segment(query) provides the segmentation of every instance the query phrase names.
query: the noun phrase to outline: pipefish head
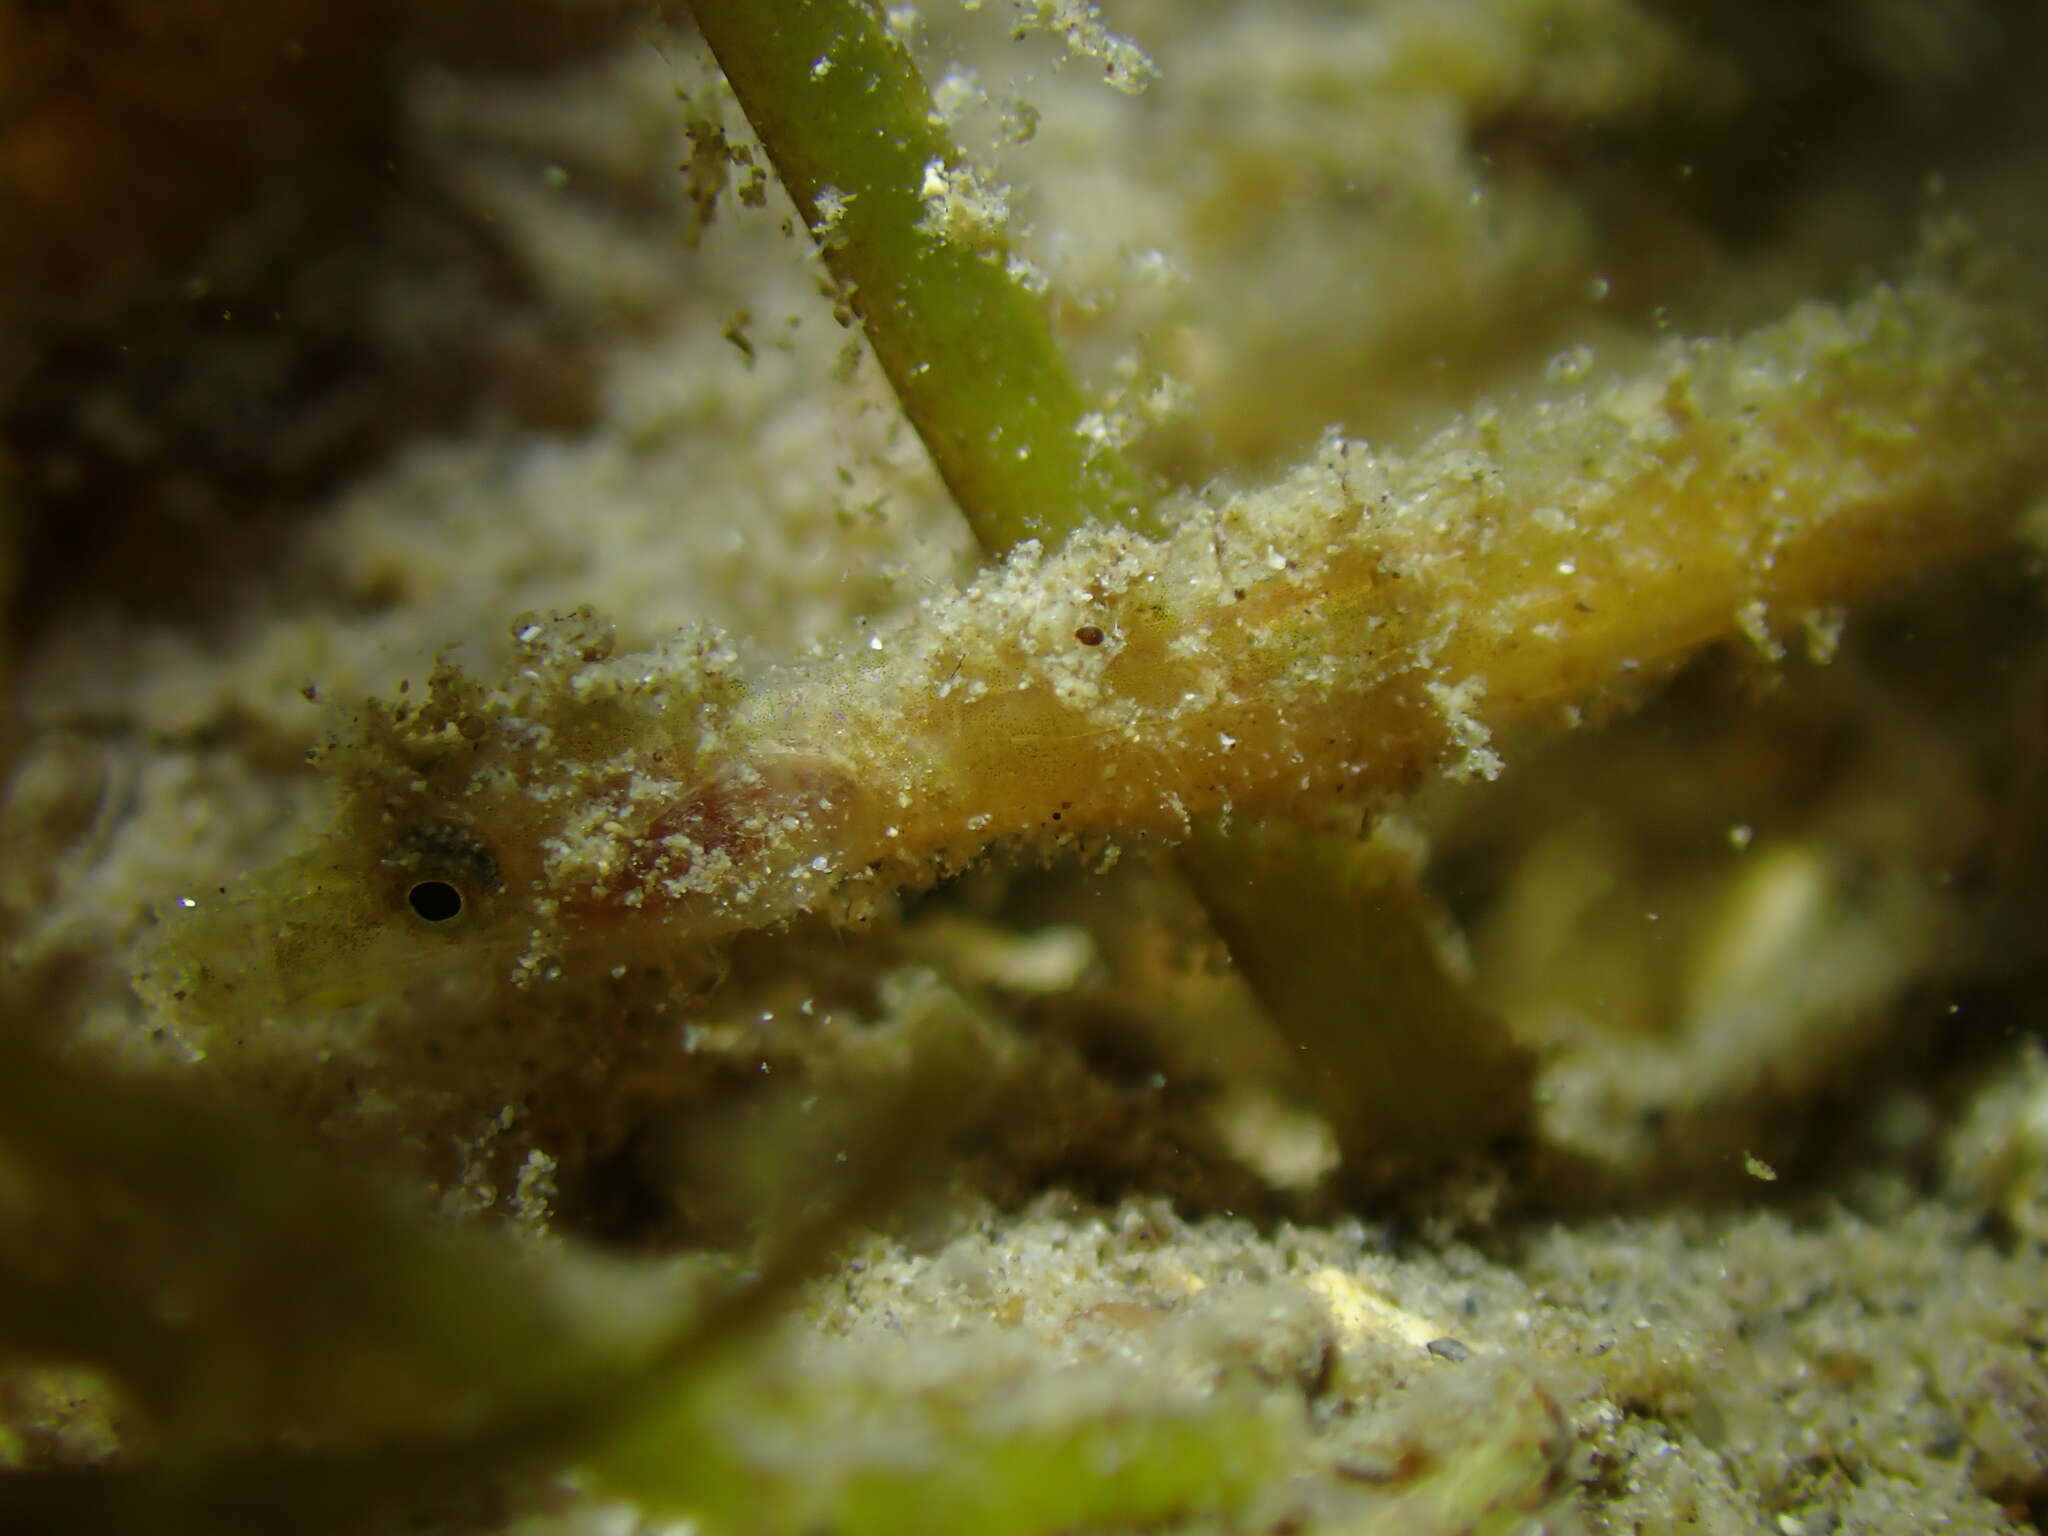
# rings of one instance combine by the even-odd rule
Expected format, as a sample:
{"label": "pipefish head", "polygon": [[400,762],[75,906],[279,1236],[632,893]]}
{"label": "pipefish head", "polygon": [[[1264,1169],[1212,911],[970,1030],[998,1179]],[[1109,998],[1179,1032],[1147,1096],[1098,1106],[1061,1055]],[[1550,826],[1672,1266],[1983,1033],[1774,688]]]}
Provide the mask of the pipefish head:
{"label": "pipefish head", "polygon": [[142,951],[135,982],[144,999],[182,1021],[208,1025],[297,1017],[388,1000],[425,1001],[431,993],[449,999],[480,988],[510,947],[502,916],[504,882],[486,845],[468,829],[445,824],[420,826],[385,856],[366,860],[358,855],[375,848],[332,836],[269,870],[224,886],[180,896],[161,910],[158,930]]}
{"label": "pipefish head", "polygon": [[728,652],[704,637],[682,637],[667,650],[614,661],[609,630],[581,611],[516,626],[517,653],[504,678],[488,684],[443,661],[419,696],[365,708],[313,754],[335,789],[333,821],[302,853],[227,886],[181,896],[162,910],[157,936],[145,944],[134,979],[144,999],[176,1020],[203,1028],[363,1007],[409,1014],[491,1006],[507,993],[627,964],[674,944],[614,919],[603,872],[581,867],[567,852],[591,847],[591,827],[609,828],[615,846],[630,850],[638,825],[674,815],[674,786],[700,776],[717,720],[737,695]]}

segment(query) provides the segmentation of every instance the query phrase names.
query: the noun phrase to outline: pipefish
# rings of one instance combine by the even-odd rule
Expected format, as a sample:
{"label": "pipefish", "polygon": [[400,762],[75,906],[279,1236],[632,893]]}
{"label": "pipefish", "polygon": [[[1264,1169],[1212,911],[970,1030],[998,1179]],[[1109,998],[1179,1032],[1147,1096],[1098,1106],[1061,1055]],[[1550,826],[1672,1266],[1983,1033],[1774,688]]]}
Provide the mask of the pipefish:
{"label": "pipefish", "polygon": [[1386,801],[1434,772],[1493,773],[1492,733],[1511,723],[1570,723],[1634,699],[1705,644],[1740,633],[1759,638],[2002,541],[2048,469],[2038,326],[1935,272],[1835,307],[1812,305],[1741,340],[1667,343],[1644,367],[1574,396],[1477,411],[1410,454],[1379,453],[1337,437],[1276,486],[1183,498],[1169,537],[1088,528],[1053,553],[1028,544],[960,590],[931,597],[826,656],[746,677],[719,635],[690,632],[650,652],[616,654],[605,626],[584,612],[521,623],[513,666],[493,682],[441,665],[418,701],[368,708],[318,754],[339,791],[334,828],[308,853],[219,897],[188,896],[144,957],[137,983],[164,1008],[203,1015],[305,1011],[433,977],[492,987],[675,965],[727,936],[813,912],[857,922],[898,888],[931,882],[999,843],[1063,846],[1088,837],[1172,832],[1194,814],[1241,805]]}

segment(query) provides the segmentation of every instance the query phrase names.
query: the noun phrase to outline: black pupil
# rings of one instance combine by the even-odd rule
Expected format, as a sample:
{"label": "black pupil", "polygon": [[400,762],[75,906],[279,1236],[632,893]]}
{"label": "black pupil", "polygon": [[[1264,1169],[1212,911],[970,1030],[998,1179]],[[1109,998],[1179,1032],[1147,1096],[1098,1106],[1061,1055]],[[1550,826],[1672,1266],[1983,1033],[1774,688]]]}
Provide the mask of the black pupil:
{"label": "black pupil", "polygon": [[463,905],[462,895],[450,882],[430,880],[415,884],[407,893],[408,904],[418,917],[430,923],[443,923],[459,915]]}

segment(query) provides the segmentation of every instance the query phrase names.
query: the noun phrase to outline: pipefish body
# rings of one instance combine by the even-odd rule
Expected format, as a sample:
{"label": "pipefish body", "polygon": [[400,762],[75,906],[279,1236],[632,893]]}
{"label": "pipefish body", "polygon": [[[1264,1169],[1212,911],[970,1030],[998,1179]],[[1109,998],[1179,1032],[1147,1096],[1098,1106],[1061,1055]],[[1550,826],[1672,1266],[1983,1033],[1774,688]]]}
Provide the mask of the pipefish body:
{"label": "pipefish body", "polygon": [[1277,486],[1185,500],[1169,538],[1087,529],[1050,554],[1029,544],[961,590],[932,597],[823,657],[747,677],[718,635],[688,633],[653,651],[616,655],[605,627],[584,612],[521,623],[512,668],[490,683],[443,664],[417,702],[369,708],[319,754],[339,789],[335,827],[308,853],[222,897],[187,897],[144,958],[137,984],[169,1010],[285,1012],[343,1003],[427,976],[515,986],[671,963],[726,936],[814,912],[854,921],[889,894],[962,867],[992,845],[1172,831],[1205,810],[1346,796],[1371,805],[1437,772],[1493,773],[1492,733],[1510,723],[1565,721],[1638,695],[1706,643],[1738,633],[1756,639],[2003,540],[2048,471],[2038,326],[1933,272],[1836,308],[1814,305],[1737,342],[1670,343],[1641,368],[1581,395],[1477,412],[1410,455],[1379,454],[1337,438]]}

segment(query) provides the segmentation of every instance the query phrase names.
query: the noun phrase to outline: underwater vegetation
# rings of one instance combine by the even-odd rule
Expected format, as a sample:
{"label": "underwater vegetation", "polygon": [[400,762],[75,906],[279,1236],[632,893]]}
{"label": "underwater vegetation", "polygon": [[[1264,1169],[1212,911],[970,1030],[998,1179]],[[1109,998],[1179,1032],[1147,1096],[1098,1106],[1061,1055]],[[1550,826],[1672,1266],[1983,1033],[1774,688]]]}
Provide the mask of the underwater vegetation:
{"label": "underwater vegetation", "polygon": [[[0,1061],[0,1286],[10,1296],[0,1523],[78,1529],[599,1528],[612,1505],[723,1530],[1333,1529],[1435,1533],[1817,1518],[1882,1490],[1900,1521],[1966,1508],[1995,1530],[2048,1499],[2047,1390],[2023,1278],[2041,1243],[2036,1056],[1961,1113],[1982,1057],[1862,1121],[1839,1101],[1942,1056],[1930,1011],[2033,1027],[2024,939],[2039,908],[2040,647],[2029,542],[2048,477],[2048,297],[2011,189],[2039,190],[2042,145],[1954,100],[2001,101],[2000,43],[2039,33],[2000,8],[1818,7],[1779,34],[1769,11],[1563,0],[1263,8],[1017,4],[1008,15],[701,0],[691,28],[651,32],[610,75],[473,87],[428,68],[404,110],[550,300],[665,383],[588,386],[583,450],[532,444],[377,478],[218,629],[47,623],[21,644],[26,710],[8,807],[9,1032]],[[1909,1420],[1933,1472],[1800,1399],[1841,1474],[1749,1427],[1795,1389],[1730,1345],[1767,1312],[1798,1369]],[[1846,1336],[1832,1302],[1907,1332],[1945,1254],[1959,1267],[1932,1344],[1904,1363]],[[1781,1183],[1854,1206],[1805,1228],[1771,1212],[1684,1247],[1698,1212]],[[1057,223],[1112,148],[1123,209],[1100,247]],[[1904,195],[1886,114],[1954,161],[1943,188]],[[98,774],[79,719],[115,717],[140,753],[129,790]],[[587,361],[539,341],[509,391],[574,396]],[[1017,41],[1045,52],[1044,107],[983,80]],[[683,159],[670,216],[618,189],[649,154]],[[138,681],[65,682],[107,646],[132,646]],[[1208,127],[1233,92],[1266,101],[1265,126]],[[1803,147],[1759,186],[1759,123]],[[507,177],[491,155],[545,140],[544,175]],[[1641,1295],[1651,1270],[1722,1301]],[[1560,1236],[1520,1212],[1594,1213]]]}

